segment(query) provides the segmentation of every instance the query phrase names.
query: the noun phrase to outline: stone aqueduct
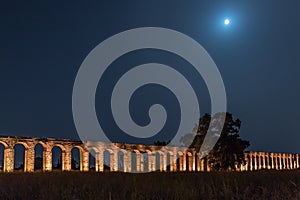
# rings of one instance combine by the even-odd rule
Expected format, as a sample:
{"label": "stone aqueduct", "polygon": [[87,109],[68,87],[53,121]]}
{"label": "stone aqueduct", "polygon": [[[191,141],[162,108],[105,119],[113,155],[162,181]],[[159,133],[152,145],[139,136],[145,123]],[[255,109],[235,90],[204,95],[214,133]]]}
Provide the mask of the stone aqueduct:
{"label": "stone aqueduct", "polygon": [[[104,172],[104,152],[109,151],[110,171],[138,172],[159,171],[211,171],[205,160],[200,158],[195,151],[181,147],[163,147],[134,144],[107,143],[101,142],[84,142],[73,140],[64,139],[44,138],[14,137],[8,136],[0,136],[0,144],[4,145],[3,166],[3,172],[14,172],[14,146],[18,144],[23,145],[25,149],[24,158],[24,172],[33,172],[35,159],[35,146],[39,144],[43,146],[42,157],[42,171],[52,171],[52,149],[56,146],[61,149],[62,171],[71,171],[71,150],[78,147],[80,154],[80,162],[79,160],[80,171],[89,171],[89,154],[92,149],[95,153],[95,171]],[[272,169],[276,170],[289,169],[299,169],[299,154],[274,153],[264,152],[245,152],[246,164],[237,167],[239,171],[250,171],[264,169]],[[121,170],[119,164],[121,158],[123,165]],[[120,152],[123,155],[120,158]],[[134,158],[135,162],[132,162]]]}

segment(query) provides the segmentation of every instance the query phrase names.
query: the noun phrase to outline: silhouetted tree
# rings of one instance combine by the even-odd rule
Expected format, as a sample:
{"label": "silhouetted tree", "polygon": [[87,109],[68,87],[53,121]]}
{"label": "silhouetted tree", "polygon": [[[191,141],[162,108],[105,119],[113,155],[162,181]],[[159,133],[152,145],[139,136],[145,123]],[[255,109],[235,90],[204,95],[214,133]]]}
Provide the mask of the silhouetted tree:
{"label": "silhouetted tree", "polygon": [[[192,132],[182,137],[180,141],[186,146],[193,148],[198,152],[199,152],[201,148],[201,152],[207,150],[211,145],[215,144],[211,151],[205,153],[208,153],[205,159],[207,159],[210,167],[215,170],[229,170],[227,169],[236,170],[236,165],[245,164],[244,151],[250,145],[249,141],[243,140],[240,137],[239,132],[241,125],[241,121],[238,119],[234,120],[231,113],[226,113],[226,115],[223,129],[221,130],[222,121],[221,119],[222,113],[216,113],[212,118],[211,115],[207,114],[200,118],[198,122]],[[209,127],[211,121],[213,126]],[[203,143],[205,137],[205,143]],[[202,146],[205,144],[207,146]]]}
{"label": "silhouetted tree", "polygon": [[169,144],[170,142],[170,140],[166,142],[167,141],[159,141],[159,140],[153,143],[155,144],[153,145],[158,146],[165,146]]}

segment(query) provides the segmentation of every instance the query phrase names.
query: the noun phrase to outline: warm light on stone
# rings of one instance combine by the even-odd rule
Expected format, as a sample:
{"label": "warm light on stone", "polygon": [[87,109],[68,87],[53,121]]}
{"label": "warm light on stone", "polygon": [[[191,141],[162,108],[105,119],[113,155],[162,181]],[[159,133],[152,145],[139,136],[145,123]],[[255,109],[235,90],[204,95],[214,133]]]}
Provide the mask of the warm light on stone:
{"label": "warm light on stone", "polygon": [[[45,138],[11,137],[9,136],[0,136],[0,142],[4,147],[3,172],[14,172],[14,146],[19,143],[25,147],[24,168],[25,172],[34,172],[35,145],[40,144],[43,146],[43,171],[52,171],[52,148],[56,146],[60,148],[62,153],[62,171],[71,171],[71,152],[73,148],[78,148],[80,156],[80,171],[89,171],[89,150],[93,149],[95,152],[95,171],[100,172],[104,172],[104,151],[108,151],[110,156],[110,171],[119,171],[118,165],[119,159],[118,153],[122,150],[123,156],[123,168],[124,172],[132,172],[134,168],[137,172],[156,171],[154,170],[167,171],[169,162],[169,171],[211,171],[210,167],[204,160],[200,158],[197,152],[181,147],[168,146],[164,147],[141,145],[97,142],[92,142],[88,141],[83,143],[79,141],[63,139]],[[280,170],[285,169],[290,170],[299,168],[299,154],[293,154],[262,152],[251,152],[245,152],[246,165],[237,166],[238,171],[250,171],[262,169],[273,169]],[[136,166],[132,166],[132,152],[135,152]],[[148,165],[144,162],[145,154],[148,154]],[[155,168],[159,165],[159,169]]]}

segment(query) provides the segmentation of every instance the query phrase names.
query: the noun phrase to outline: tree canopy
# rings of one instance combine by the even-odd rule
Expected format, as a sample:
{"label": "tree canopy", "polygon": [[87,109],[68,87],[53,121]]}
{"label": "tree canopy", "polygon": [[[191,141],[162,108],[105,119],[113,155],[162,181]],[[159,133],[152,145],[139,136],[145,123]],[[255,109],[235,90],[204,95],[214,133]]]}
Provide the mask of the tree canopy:
{"label": "tree canopy", "polygon": [[[241,120],[233,118],[232,114],[226,113],[225,117],[225,121],[222,130],[220,130],[220,119],[221,113],[217,113],[212,117],[208,113],[201,117],[192,132],[192,133],[186,135],[181,138],[181,142],[185,145],[196,150],[198,152],[202,150],[207,148],[202,145],[211,145],[209,141],[217,141],[211,150],[205,157],[208,161],[210,167],[215,170],[229,170],[227,169],[235,170],[237,165],[245,164],[244,152],[246,148],[250,145],[249,141],[243,140],[240,137],[239,132],[241,125]],[[209,127],[211,120],[213,125]],[[206,134],[210,132],[209,136]],[[205,144],[203,142],[205,137]]]}

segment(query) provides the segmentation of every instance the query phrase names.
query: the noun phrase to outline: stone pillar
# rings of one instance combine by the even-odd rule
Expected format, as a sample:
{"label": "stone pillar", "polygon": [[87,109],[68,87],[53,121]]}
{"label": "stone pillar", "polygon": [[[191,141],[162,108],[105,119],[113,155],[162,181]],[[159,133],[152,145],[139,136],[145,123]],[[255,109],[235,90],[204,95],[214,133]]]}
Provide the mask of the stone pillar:
{"label": "stone pillar", "polygon": [[62,149],[62,171],[70,171],[71,169],[71,149],[67,148],[64,152]]}
{"label": "stone pillar", "polygon": [[279,152],[278,156],[279,158],[279,169],[281,170],[283,166],[282,165],[282,156]]}
{"label": "stone pillar", "polygon": [[140,153],[136,153],[136,168],[137,172],[140,172],[141,170],[141,158]]}
{"label": "stone pillar", "polygon": [[8,147],[4,149],[4,159],[3,168],[4,172],[13,172],[14,170],[14,149],[12,148]]}
{"label": "stone pillar", "polygon": [[170,172],[176,171],[176,167],[175,169],[176,164],[176,160],[174,158],[174,154],[172,154],[174,153],[170,154],[170,164],[169,162],[170,168]]}
{"label": "stone pillar", "polygon": [[110,162],[111,160],[110,166],[111,164],[110,168],[110,171],[118,171],[118,150],[116,147],[111,154],[110,152]]}
{"label": "stone pillar", "polygon": [[286,159],[285,154],[282,154],[282,169],[286,169]]}
{"label": "stone pillar", "polygon": [[254,169],[257,170],[258,169],[257,166],[257,153],[254,153]]}
{"label": "stone pillar", "polygon": [[263,163],[262,164],[262,168],[265,169],[266,167],[265,153],[264,152],[262,153],[261,154],[262,159],[263,157],[262,161]]}
{"label": "stone pillar", "polygon": [[159,164],[160,168],[159,171],[162,172],[164,167],[163,165],[164,165],[163,161],[164,161],[163,157],[163,153],[160,152],[159,155],[159,160],[160,166]]}
{"label": "stone pillar", "polygon": [[211,170],[208,158],[206,161],[207,171],[208,172],[212,171]]}
{"label": "stone pillar", "polygon": [[205,161],[202,157],[201,162],[201,171],[205,171]]}
{"label": "stone pillar", "polygon": [[154,165],[153,164],[154,160],[153,162],[153,157],[152,152],[149,152],[148,155],[148,170],[149,172],[154,171],[154,170],[153,166],[156,166]]}
{"label": "stone pillar", "polygon": [[285,166],[286,165],[285,169],[289,169],[289,155],[287,154],[285,154],[285,164],[286,162]]}
{"label": "stone pillar", "polygon": [[296,167],[298,170],[299,166],[299,154],[296,154]]}
{"label": "stone pillar", "polygon": [[192,169],[190,170],[195,171],[196,171],[196,162],[195,153],[193,150],[192,155]]}
{"label": "stone pillar", "polygon": [[274,169],[274,154],[272,153],[270,154],[271,158],[271,169]]}
{"label": "stone pillar", "polygon": [[152,165],[151,169],[154,171],[156,171],[160,169],[156,169],[156,152],[155,152],[151,155],[152,157]]}
{"label": "stone pillar", "polygon": [[87,150],[83,150],[83,157],[82,155],[83,159],[82,157],[83,163],[83,171],[89,171],[89,151]]}
{"label": "stone pillar", "polygon": [[98,172],[100,171],[99,155],[99,152],[95,151],[95,171]]}
{"label": "stone pillar", "polygon": [[25,147],[24,163],[24,172],[34,172],[34,162],[35,158],[34,153],[35,153],[34,148],[34,146],[30,146],[27,150]]}
{"label": "stone pillar", "polygon": [[186,152],[184,152],[183,155],[183,171],[184,171],[188,170],[186,168]]}
{"label": "stone pillar", "polygon": [[161,166],[160,164],[161,168],[161,171],[167,171],[167,152],[163,152],[161,156]]}
{"label": "stone pillar", "polygon": [[185,158],[184,160],[184,154],[183,154],[179,156],[179,164],[180,168],[179,171],[184,171],[184,162]]}
{"label": "stone pillar", "polygon": [[[124,153],[124,172],[131,172],[132,170],[131,166],[132,152],[126,151],[122,153]],[[149,158],[149,155],[148,156]],[[149,160],[148,161],[149,163]]]}
{"label": "stone pillar", "polygon": [[268,153],[265,154],[266,162],[266,167],[267,169],[271,169],[270,160],[270,154]]}
{"label": "stone pillar", "polygon": [[187,155],[188,155],[188,169],[186,170],[191,171],[193,171],[193,166],[194,168],[193,164],[194,166],[193,158],[193,154],[192,156],[189,152]]}
{"label": "stone pillar", "polygon": [[278,170],[279,168],[278,158],[278,154],[276,154],[278,153],[274,154],[275,158],[275,169]]}
{"label": "stone pillar", "polygon": [[290,161],[290,169],[294,169],[293,160],[293,155],[291,154],[289,155]]}
{"label": "stone pillar", "polygon": [[[177,169],[177,149],[174,149],[173,152],[173,157],[172,155],[173,160],[172,158],[173,167],[173,171],[176,171],[180,169]],[[171,161],[171,158],[170,159]]]}
{"label": "stone pillar", "polygon": [[144,163],[144,158],[145,160],[144,155],[144,153],[141,153],[140,156],[140,170],[141,172],[145,172]]}
{"label": "stone pillar", "polygon": [[259,151],[258,156],[258,169],[261,169],[262,168],[261,157],[261,153]]}
{"label": "stone pillar", "polygon": [[98,154],[99,163],[98,167],[99,165],[99,171],[102,172],[104,171],[104,151],[101,149]]}
{"label": "stone pillar", "polygon": [[253,169],[253,156],[252,152],[249,153],[250,159],[250,171],[254,170]]}
{"label": "stone pillar", "polygon": [[52,150],[50,146],[47,146],[43,151],[43,171],[52,171]]}
{"label": "stone pillar", "polygon": [[201,161],[200,156],[201,155],[197,154],[197,171],[202,171],[201,166]]}

